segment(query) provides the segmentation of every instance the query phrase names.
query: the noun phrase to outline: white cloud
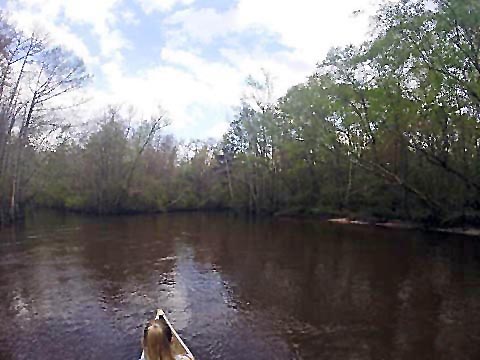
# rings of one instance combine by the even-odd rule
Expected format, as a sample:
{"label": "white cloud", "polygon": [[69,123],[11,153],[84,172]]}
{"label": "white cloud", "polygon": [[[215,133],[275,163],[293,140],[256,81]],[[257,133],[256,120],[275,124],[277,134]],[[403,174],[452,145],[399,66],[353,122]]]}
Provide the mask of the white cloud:
{"label": "white cloud", "polygon": [[190,5],[196,0],[137,0],[146,14],[149,14],[155,11],[159,11],[164,12],[170,10],[177,5]]}
{"label": "white cloud", "polygon": [[116,22],[116,13],[113,9],[120,4],[120,0],[84,0],[80,1],[76,0],[59,0],[59,5],[63,10],[66,18],[74,22],[92,24],[97,34]]}
{"label": "white cloud", "polygon": [[55,19],[60,13],[61,8],[60,5],[60,1],[55,0],[51,1],[44,2],[41,0],[22,0],[14,1],[12,0],[7,2],[7,9],[11,10],[17,8],[30,9],[42,18],[47,19]]}
{"label": "white cloud", "polygon": [[65,25],[55,25],[42,17],[50,12],[36,14],[38,16],[32,16],[31,12],[22,10],[14,12],[11,16],[12,20],[18,24],[22,24],[22,29],[27,33],[36,32],[40,31],[44,33],[48,34],[50,41],[57,45],[61,46],[70,51],[84,60],[86,64],[95,64],[98,59],[92,55],[90,51],[81,37],[71,31],[69,27]]}
{"label": "white cloud", "polygon": [[[266,0],[239,0],[236,6],[225,12],[220,12],[211,8],[182,10],[171,15],[165,22],[176,26],[176,30],[170,34],[178,39],[180,44],[185,43],[185,39],[207,43],[216,38],[224,38],[233,33],[240,34],[245,31],[252,30],[257,32],[258,41],[261,45],[265,37],[276,35],[280,43],[290,49],[291,53],[304,62],[308,62],[313,70],[314,65],[323,58],[331,47],[345,45],[351,43],[358,44],[365,40],[368,31],[369,17],[373,12],[377,0],[355,0],[318,1],[304,0],[288,1]],[[355,10],[362,10],[358,16],[352,15]]]}
{"label": "white cloud", "polygon": [[188,35],[192,39],[206,43],[210,42],[213,38],[220,36],[225,36],[234,31],[238,31],[236,11],[233,10],[221,13],[212,8],[194,9],[191,8],[176,12],[165,21],[166,24],[180,26],[181,32]]}
{"label": "white cloud", "polygon": [[258,49],[256,51],[250,52],[239,49],[231,48],[225,48],[220,51],[226,59],[233,64],[236,64],[238,71],[242,76],[242,81],[241,85],[244,89],[245,78],[250,75],[259,80],[264,76],[263,71],[266,71],[271,77],[274,88],[274,97],[281,97],[291,86],[301,82],[313,71],[313,65],[298,59],[291,53],[287,51],[277,52],[274,57],[268,52]]}
{"label": "white cloud", "polygon": [[221,138],[227,131],[229,127],[229,123],[224,121],[220,121],[208,130],[205,135],[209,138],[221,139]]}
{"label": "white cloud", "polygon": [[243,79],[233,67],[220,63],[208,62],[189,52],[170,49],[164,49],[161,56],[166,64],[150,68],[134,76],[126,74],[118,63],[114,62],[107,63],[102,66],[102,70],[107,80],[109,90],[106,97],[101,100],[113,103],[129,103],[142,110],[146,116],[156,110],[159,104],[163,106],[172,122],[172,129],[179,131],[195,123],[196,119],[215,116],[211,123],[225,122],[226,114],[225,109],[230,108],[240,97],[240,85]]}
{"label": "white cloud", "polygon": [[207,96],[211,98],[211,102],[215,102],[223,104],[231,104],[238,100],[239,92],[237,87],[243,83],[245,75],[238,71],[238,68],[223,62],[218,62],[208,61],[195,54],[188,51],[168,48],[164,48],[161,55],[162,60],[178,68],[179,66],[183,68],[185,72],[191,74],[193,79],[201,84],[208,89],[208,94],[197,94],[197,97]]}
{"label": "white cloud", "polygon": [[88,25],[97,37],[103,56],[118,56],[119,51],[128,46],[128,43],[115,27],[117,20],[117,14],[115,10],[122,0],[85,0],[81,1],[75,0],[51,0],[47,1],[39,0],[12,0],[7,3],[7,10],[15,22],[19,25],[22,30],[29,32],[35,29],[42,29],[47,32],[54,43],[61,45],[72,50],[88,63],[93,57],[88,51],[87,47],[81,39],[81,34],[74,34],[70,25]]}
{"label": "white cloud", "polygon": [[140,21],[133,11],[129,10],[130,9],[126,9],[121,12],[121,19],[126,23],[132,25],[137,25],[141,22]]}
{"label": "white cloud", "polygon": [[[373,0],[355,0],[315,1],[307,0],[285,1],[265,0],[261,1],[253,0],[239,0],[237,10],[238,21],[244,27],[259,26],[280,35],[280,41],[285,45],[295,50],[298,56],[310,61],[320,61],[332,46],[338,46],[350,43],[359,43],[365,39],[369,21],[368,17],[373,8]],[[353,11],[361,9],[365,12],[358,16],[352,16]]]}
{"label": "white cloud", "polygon": [[[39,23],[50,33],[54,42],[70,49],[103,74],[104,83],[97,83],[87,91],[93,100],[87,107],[92,111],[110,103],[124,103],[134,105],[146,116],[157,111],[158,105],[163,105],[173,122],[172,129],[177,133],[187,133],[190,128],[199,128],[198,121],[207,124],[199,136],[219,137],[226,128],[226,121],[233,105],[237,105],[245,87],[245,79],[249,73],[260,78],[262,67],[272,75],[276,96],[282,96],[290,86],[302,81],[314,71],[315,64],[323,58],[330,47],[364,41],[368,27],[368,17],[372,12],[372,0],[344,0],[328,1],[298,0],[294,1],[254,0],[238,0],[227,10],[188,7],[195,0],[136,0],[144,12],[136,11],[122,0],[11,0],[7,7],[19,24],[28,29]],[[169,13],[164,17],[158,16],[157,27],[167,35],[161,44],[152,43],[152,48],[161,46],[160,56],[147,68],[135,67],[135,73],[126,71],[130,54],[124,51],[135,44],[134,39],[127,39],[128,34],[119,31],[124,23],[141,27],[153,12]],[[90,29],[98,43],[100,51],[94,52],[93,48],[80,33],[74,33],[75,25]],[[245,34],[256,34],[255,42],[244,46]],[[148,49],[141,49],[134,56],[152,56]],[[221,37],[223,45],[211,53],[212,48]],[[352,17],[352,11],[361,9],[365,11],[360,16]],[[171,12],[182,5],[185,9]],[[266,46],[277,42],[277,46]]]}
{"label": "white cloud", "polygon": [[[258,74],[260,69],[264,68],[274,76],[277,90],[276,94],[280,95],[293,85],[301,81],[313,71],[317,62],[322,60],[331,47],[354,43],[358,44],[365,40],[368,31],[369,17],[373,12],[375,0],[352,0],[322,1],[300,0],[293,1],[259,0],[239,0],[237,4],[229,10],[221,12],[211,8],[197,9],[191,8],[177,12],[168,17],[165,23],[176,26],[170,34],[178,48],[191,48],[192,41],[202,44],[207,44],[218,38],[224,38],[227,43],[231,34],[241,35],[244,31],[254,31],[257,35],[257,44],[251,44],[248,50],[238,45],[233,44],[218,50],[244,79],[248,74]],[[266,51],[263,44],[274,38],[286,49],[275,51]],[[238,78],[236,83],[231,83],[230,89],[235,88],[234,92],[238,93]],[[362,10],[361,15],[353,16],[355,10]]]}

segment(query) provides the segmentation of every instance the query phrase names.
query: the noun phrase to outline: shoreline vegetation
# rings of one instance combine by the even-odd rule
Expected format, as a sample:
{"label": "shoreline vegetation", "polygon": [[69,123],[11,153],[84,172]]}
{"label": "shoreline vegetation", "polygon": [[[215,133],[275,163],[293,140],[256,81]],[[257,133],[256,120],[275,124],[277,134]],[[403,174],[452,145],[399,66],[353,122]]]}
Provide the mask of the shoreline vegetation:
{"label": "shoreline vegetation", "polygon": [[460,226],[431,224],[396,218],[384,218],[364,215],[336,212],[328,212],[320,213],[314,210],[301,210],[296,209],[278,212],[272,215],[276,218],[311,219],[315,221],[322,221],[342,225],[350,225],[371,226],[395,230],[419,230],[470,236],[476,237],[480,237],[480,227],[466,224]]}
{"label": "shoreline vegetation", "polygon": [[[260,214],[263,218],[276,219],[303,219],[342,225],[353,225],[377,227],[394,230],[416,230],[442,233],[480,237],[480,227],[466,224],[462,226],[438,226],[438,224],[430,224],[406,220],[381,218],[364,215],[356,215],[347,213],[335,212],[328,212],[320,213],[316,210],[294,209],[289,209],[272,213],[254,214],[257,218]],[[228,213],[243,216],[249,216],[248,212],[238,210],[229,208],[177,208],[175,209],[165,209],[147,212],[143,211],[134,211],[120,212],[108,214],[108,216],[143,215],[176,214],[174,213]],[[59,211],[65,213],[79,214],[93,216],[99,216],[95,211],[90,211],[75,209],[44,208],[38,210],[48,210]]]}
{"label": "shoreline vegetation", "polygon": [[126,213],[151,213],[184,209],[231,209],[252,214],[329,216],[338,223],[376,223],[385,227],[419,227],[475,234],[480,224],[480,44],[480,3],[476,0],[403,0],[398,2],[385,1],[372,21],[372,37],[362,45],[332,49],[305,81],[292,87],[279,99],[273,97],[273,81],[266,70],[262,79],[247,77],[245,93],[222,139],[182,141],[167,133],[169,121],[161,109],[155,116],[144,118],[131,109],[113,105],[83,119],[83,126],[71,120],[71,114],[58,105],[63,96],[74,93],[89,80],[81,60],[59,48],[52,48],[46,40],[34,34],[25,37],[1,19],[0,35],[0,225],[21,220],[25,209],[39,207],[79,211],[102,215]]}
{"label": "shoreline vegetation", "polygon": [[374,221],[369,221],[346,218],[333,218],[326,221],[338,224],[363,225],[375,226],[395,230],[395,229],[402,230],[424,230],[445,233],[478,237],[480,237],[480,228],[474,227],[453,227],[449,228],[433,227],[425,227],[425,224],[408,222],[401,221],[397,220],[381,221],[378,222]]}

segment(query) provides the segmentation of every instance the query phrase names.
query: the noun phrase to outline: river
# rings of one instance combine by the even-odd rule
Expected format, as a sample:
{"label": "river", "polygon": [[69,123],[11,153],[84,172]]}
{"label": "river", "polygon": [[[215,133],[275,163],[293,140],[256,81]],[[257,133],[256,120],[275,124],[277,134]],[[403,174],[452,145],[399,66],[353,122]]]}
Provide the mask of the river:
{"label": "river", "polygon": [[480,359],[480,239],[416,231],[391,230],[365,226],[331,224],[306,220],[254,220],[222,214],[182,213],[176,214],[102,218],[44,212],[28,219],[24,225],[0,230],[0,359],[138,359],[143,325],[157,307],[161,307],[199,360],[232,359]]}

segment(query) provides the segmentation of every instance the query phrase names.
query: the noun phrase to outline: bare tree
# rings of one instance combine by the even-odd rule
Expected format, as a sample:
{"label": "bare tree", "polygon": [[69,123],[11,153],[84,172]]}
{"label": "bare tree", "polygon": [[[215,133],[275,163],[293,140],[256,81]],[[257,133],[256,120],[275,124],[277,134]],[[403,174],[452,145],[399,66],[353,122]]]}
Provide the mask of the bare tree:
{"label": "bare tree", "polygon": [[[53,130],[62,128],[63,120],[61,116],[54,116],[51,110],[64,101],[63,96],[82,86],[88,78],[83,62],[76,57],[60,48],[50,46],[45,38],[33,33],[28,37],[12,28],[5,19],[0,18],[0,201],[0,223],[4,222],[8,216],[12,221],[19,215],[19,211],[22,205],[22,198],[25,190],[24,171],[26,161],[25,153],[37,137],[41,138]],[[4,214],[7,207],[8,215]]]}

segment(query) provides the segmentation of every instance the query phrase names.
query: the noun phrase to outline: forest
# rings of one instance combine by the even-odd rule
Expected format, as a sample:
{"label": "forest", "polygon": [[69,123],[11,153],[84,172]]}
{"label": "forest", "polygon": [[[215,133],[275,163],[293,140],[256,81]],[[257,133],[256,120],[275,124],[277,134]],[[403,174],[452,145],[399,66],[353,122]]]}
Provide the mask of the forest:
{"label": "forest", "polygon": [[260,214],[296,214],[357,217],[367,219],[397,219],[438,226],[480,225],[480,2],[476,0],[402,0],[398,2],[385,2],[372,20],[371,39],[361,45],[331,49],[325,59],[321,59],[306,81],[291,88],[278,100],[272,96],[272,81],[268,73],[261,79],[247,78],[247,95],[241,99],[227,131],[221,140],[179,140],[168,133],[168,120],[161,112],[152,118],[142,119],[133,112],[112,104],[94,118],[85,120],[87,127],[76,126],[62,111],[70,94],[89,82],[89,76],[81,60],[60,48],[52,48],[46,38],[18,33],[4,17],[0,27],[0,225],[21,219],[26,209],[44,207],[101,214],[195,210],[231,210]]}

